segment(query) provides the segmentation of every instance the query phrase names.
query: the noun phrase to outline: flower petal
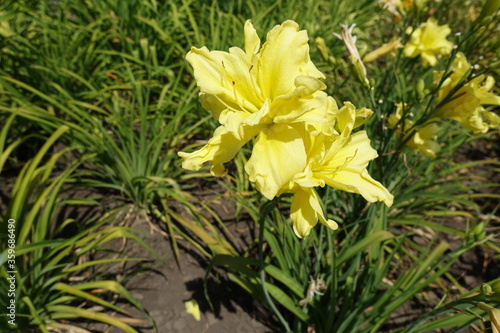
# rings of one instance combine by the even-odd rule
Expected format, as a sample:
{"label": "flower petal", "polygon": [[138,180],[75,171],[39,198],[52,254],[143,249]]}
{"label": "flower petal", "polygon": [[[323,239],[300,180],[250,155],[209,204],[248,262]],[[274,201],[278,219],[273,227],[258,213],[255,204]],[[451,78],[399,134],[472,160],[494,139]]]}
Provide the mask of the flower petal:
{"label": "flower petal", "polygon": [[370,176],[366,168],[346,167],[337,172],[330,178],[325,178],[326,185],[348,192],[361,194],[367,201],[372,202],[381,201],[385,203],[388,207],[392,206],[393,200],[393,196],[382,184],[375,180]]}
{"label": "flower petal", "polygon": [[250,181],[254,183],[257,189],[267,198],[271,200],[277,195],[282,187],[288,184],[293,177],[298,173],[304,170],[306,162],[306,154],[304,144],[299,132],[294,128],[288,125],[282,124],[275,124],[264,128],[255,141],[251,156],[244,168],[249,175]]}
{"label": "flower petal", "polygon": [[220,51],[209,51],[206,47],[198,48],[193,47],[186,57],[187,61],[192,65],[197,84],[201,92],[207,94],[217,96],[221,104],[228,105],[228,107],[237,107],[237,110],[248,112],[254,112],[258,110],[263,102],[258,85],[257,87],[255,76],[252,71],[253,65],[251,61],[244,51],[236,47],[230,48],[229,53]]}
{"label": "flower petal", "polygon": [[309,234],[311,229],[317,224],[318,220],[335,231],[338,227],[337,223],[332,220],[326,220],[317,195],[313,189],[309,188],[305,190],[301,189],[294,193],[291,205],[290,216],[293,224],[293,228],[296,235],[301,238],[305,237]]}
{"label": "flower petal", "polygon": [[245,43],[245,51],[250,60],[255,55],[258,53],[260,46],[261,41],[260,40],[255,29],[252,24],[252,20],[247,20],[245,23],[244,27]]}
{"label": "flower petal", "polygon": [[281,24],[274,27],[267,35],[267,39],[262,47],[258,67],[259,85],[262,89],[262,94],[272,99],[287,94],[295,89],[295,81],[296,77],[302,75],[311,76],[315,78],[324,78],[324,76],[314,65],[310,60],[308,43],[309,39],[306,30],[299,31],[299,27],[296,22],[289,20]]}
{"label": "flower petal", "polygon": [[222,176],[226,171],[222,164],[231,160],[242,146],[253,137],[253,133],[249,133],[249,136],[239,140],[231,132],[227,132],[223,126],[219,126],[215,131],[213,136],[204,147],[192,153],[180,152],[177,154],[183,159],[182,166],[183,168],[189,170],[199,170],[206,161],[212,163],[211,172],[213,176]]}

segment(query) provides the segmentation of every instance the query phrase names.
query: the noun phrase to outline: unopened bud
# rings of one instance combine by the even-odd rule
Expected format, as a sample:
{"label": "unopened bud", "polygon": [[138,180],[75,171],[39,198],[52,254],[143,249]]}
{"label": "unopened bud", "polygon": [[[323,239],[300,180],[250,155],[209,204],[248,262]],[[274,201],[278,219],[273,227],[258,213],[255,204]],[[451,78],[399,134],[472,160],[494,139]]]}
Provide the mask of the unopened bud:
{"label": "unopened bud", "polygon": [[478,242],[483,240],[486,236],[486,232],[484,231],[486,224],[487,223],[483,221],[475,226],[473,229],[472,233],[474,238],[474,240]]}
{"label": "unopened bud", "polygon": [[425,82],[421,79],[419,79],[417,83],[416,88],[417,95],[420,101],[421,100],[425,97],[424,89],[425,91]]}
{"label": "unopened bud", "polygon": [[401,41],[400,43],[401,38],[392,38],[391,42],[383,44],[382,46],[371,52],[365,56],[363,58],[363,62],[367,63],[375,60],[381,56],[387,55],[390,54],[394,54],[397,49],[402,47]]}
{"label": "unopened bud", "polygon": [[325,61],[328,61],[329,57],[329,53],[327,48],[325,42],[324,38],[321,37],[317,37],[315,40],[316,46],[320,52],[320,53],[322,57]]}
{"label": "unopened bud", "polygon": [[482,293],[487,295],[491,294],[493,290],[492,291],[492,287],[488,284],[486,283],[482,283],[480,287]]}
{"label": "unopened bud", "polygon": [[493,333],[497,333],[500,332],[500,309],[497,309],[483,302],[478,302],[478,307],[482,310],[488,313],[491,323]]}

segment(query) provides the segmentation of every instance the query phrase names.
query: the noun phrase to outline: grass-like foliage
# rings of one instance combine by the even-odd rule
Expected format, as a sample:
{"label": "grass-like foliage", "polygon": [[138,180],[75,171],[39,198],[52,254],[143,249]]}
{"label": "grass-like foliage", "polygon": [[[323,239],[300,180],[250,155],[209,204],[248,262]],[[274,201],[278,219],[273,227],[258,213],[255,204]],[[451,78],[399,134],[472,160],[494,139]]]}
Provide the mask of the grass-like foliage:
{"label": "grass-like foliage", "polygon": [[[138,242],[149,248],[137,236],[135,231],[125,227],[106,225],[111,224],[118,218],[120,210],[110,211],[102,215],[96,215],[84,222],[70,217],[60,221],[64,208],[73,205],[84,207],[95,206],[99,203],[95,199],[63,196],[64,189],[76,181],[75,171],[87,157],[76,160],[63,169],[56,171],[58,160],[69,152],[72,148],[65,148],[49,157],[50,147],[70,128],[63,126],[58,129],[50,136],[37,154],[27,162],[20,172],[12,189],[9,205],[2,220],[1,279],[0,285],[5,292],[0,297],[3,309],[13,305],[11,299],[16,301],[14,308],[15,317],[1,316],[0,328],[15,332],[27,332],[31,326],[37,326],[41,332],[65,329],[72,329],[73,325],[67,320],[85,318],[106,323],[130,332],[136,331],[127,324],[128,319],[116,317],[95,310],[88,306],[83,306],[88,301],[123,314],[128,315],[124,310],[106,300],[106,294],[116,293],[138,308],[144,310],[141,306],[121,284],[106,273],[110,265],[127,261],[140,261],[140,258],[109,258],[90,261],[89,255],[95,251],[105,250],[105,244],[115,239],[127,238]],[[7,240],[11,229],[9,221],[13,221],[14,247]],[[11,150],[12,145],[2,150],[2,157]],[[5,126],[2,131],[3,138],[11,126]],[[91,273],[82,279],[80,274]],[[71,283],[72,279],[83,282]]]}

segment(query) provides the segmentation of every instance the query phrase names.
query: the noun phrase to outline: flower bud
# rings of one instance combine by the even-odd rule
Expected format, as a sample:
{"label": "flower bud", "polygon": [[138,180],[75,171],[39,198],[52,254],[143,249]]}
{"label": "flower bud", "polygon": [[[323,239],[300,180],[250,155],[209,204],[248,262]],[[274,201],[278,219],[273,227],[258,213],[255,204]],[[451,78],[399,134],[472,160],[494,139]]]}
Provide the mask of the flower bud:
{"label": "flower bud", "polygon": [[481,292],[484,294],[488,295],[492,293],[493,291],[492,287],[488,284],[486,283],[482,283],[480,287]]}
{"label": "flower bud", "polygon": [[315,40],[316,46],[320,52],[321,55],[325,61],[327,61],[329,57],[329,53],[327,48],[325,42],[324,38],[320,37],[317,37]]}
{"label": "flower bud", "polygon": [[425,82],[421,79],[419,79],[417,83],[416,88],[417,95],[419,100],[422,100],[425,96]]}
{"label": "flower bud", "polygon": [[500,309],[497,309],[483,302],[478,302],[478,307],[482,310],[488,313],[490,318],[492,330],[493,333],[499,333],[500,331]]}
{"label": "flower bud", "polygon": [[475,226],[472,231],[472,235],[473,235],[475,241],[478,242],[483,241],[486,236],[486,232],[484,231],[485,225],[486,227],[486,222],[483,221]]}

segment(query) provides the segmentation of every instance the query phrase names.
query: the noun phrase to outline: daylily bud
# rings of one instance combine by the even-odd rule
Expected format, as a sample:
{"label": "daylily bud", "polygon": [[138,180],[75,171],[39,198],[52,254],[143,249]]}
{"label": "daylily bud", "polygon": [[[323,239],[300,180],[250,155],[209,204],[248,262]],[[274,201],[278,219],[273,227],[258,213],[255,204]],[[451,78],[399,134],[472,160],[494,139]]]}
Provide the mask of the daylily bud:
{"label": "daylily bud", "polygon": [[484,229],[486,225],[486,222],[481,222],[474,227],[472,233],[475,241],[478,242],[483,240],[486,236]]}
{"label": "daylily bud", "polygon": [[492,293],[493,291],[492,287],[488,284],[486,283],[482,283],[480,287],[482,293],[488,295]]}
{"label": "daylily bud", "polygon": [[402,47],[402,45],[400,41],[402,39],[398,38],[394,38],[388,43],[386,43],[381,46],[368,54],[363,58],[363,62],[367,63],[375,60],[381,56],[383,56],[389,54],[394,54],[397,49]]}
{"label": "daylily bud", "polygon": [[425,92],[424,94],[425,88],[425,82],[421,79],[419,79],[417,83],[416,88],[417,95],[419,100],[422,100],[425,96]]}
{"label": "daylily bud", "polygon": [[324,60],[328,62],[332,65],[335,65],[337,62],[335,58],[329,54],[329,51],[326,45],[325,40],[321,37],[317,37],[315,40],[316,46],[320,52],[321,55]]}
{"label": "daylily bud", "polygon": [[317,37],[315,40],[316,46],[320,52],[321,55],[325,61],[328,61],[329,55],[328,49],[327,49],[324,38],[320,37]]}
{"label": "daylily bud", "polygon": [[478,305],[479,308],[488,313],[490,318],[492,330],[493,333],[499,333],[500,331],[500,309],[497,309],[483,302],[479,302]]}

